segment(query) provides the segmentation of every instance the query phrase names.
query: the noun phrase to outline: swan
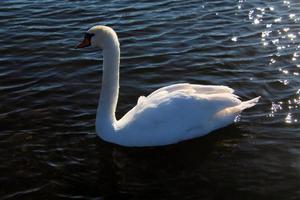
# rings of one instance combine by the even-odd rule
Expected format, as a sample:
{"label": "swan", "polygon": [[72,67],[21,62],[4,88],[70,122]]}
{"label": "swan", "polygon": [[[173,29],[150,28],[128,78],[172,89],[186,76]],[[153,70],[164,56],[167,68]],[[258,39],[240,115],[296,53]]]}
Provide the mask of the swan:
{"label": "swan", "polygon": [[203,136],[219,128],[224,127],[234,122],[236,117],[245,109],[252,107],[257,103],[260,97],[257,97],[247,101],[242,102],[237,95],[233,94],[234,90],[226,86],[202,85],[183,83],[175,84],[158,89],[147,96],[140,96],[136,105],[119,120],[116,119],[115,114],[118,99],[119,87],[119,77],[120,47],[118,37],[115,31],[111,28],[107,26],[98,25],[92,27],[85,33],[83,41],[77,45],[77,48],[82,48],[90,46],[103,49],[103,72],[101,92],[97,110],[96,121],[96,133],[99,137],[108,142],[123,146],[132,147],[159,146],[172,144],[191,139]]}

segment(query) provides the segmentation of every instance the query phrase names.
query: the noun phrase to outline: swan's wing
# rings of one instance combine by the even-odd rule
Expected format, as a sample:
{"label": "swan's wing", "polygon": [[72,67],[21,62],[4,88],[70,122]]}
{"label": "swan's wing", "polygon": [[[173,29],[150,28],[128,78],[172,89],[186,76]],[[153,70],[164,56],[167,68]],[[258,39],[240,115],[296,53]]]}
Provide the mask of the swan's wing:
{"label": "swan's wing", "polygon": [[180,83],[178,84],[171,85],[169,86],[163,87],[151,93],[148,97],[154,96],[155,95],[163,91],[170,93],[174,92],[175,91],[183,91],[181,90],[189,91],[193,90],[195,92],[201,94],[207,94],[226,93],[233,93],[234,91],[234,90],[226,86],[218,85],[219,86],[211,85],[203,85],[184,83]]}
{"label": "swan's wing", "polygon": [[230,93],[230,90],[225,87],[221,86],[218,89],[218,86],[211,86],[212,90],[219,91],[223,89],[224,93],[202,94],[198,92],[203,90],[204,86],[198,90],[193,89],[197,87],[191,87],[186,84],[183,85],[175,85],[176,90],[170,86],[166,89],[162,88],[154,92],[150,95],[146,97],[140,97],[137,105],[133,108],[119,121],[119,125],[123,127],[127,124],[140,119],[151,120],[159,121],[159,123],[168,123],[173,118],[192,118],[189,116],[194,116],[194,118],[204,118],[201,120],[209,119],[216,113],[221,110],[225,108],[234,106],[240,104],[241,102],[236,95]]}
{"label": "swan's wing", "polygon": [[228,93],[233,93],[234,91],[233,89],[228,87],[229,86],[215,85],[201,85],[185,83],[178,83],[180,84],[175,84],[168,86],[163,87],[156,90],[146,97],[144,96],[140,96],[138,99],[137,104],[140,104],[150,98],[155,98],[159,95],[164,94],[170,94],[176,91],[181,91],[187,93],[209,94]]}
{"label": "swan's wing", "polygon": [[[226,86],[204,85],[200,85],[185,83],[179,83],[181,84],[176,84],[160,88],[152,93],[146,97],[144,96],[140,96],[136,105],[136,109],[140,111],[149,106],[158,105],[162,102],[170,102],[176,99],[187,98],[192,99],[194,98],[198,100],[202,98],[202,101],[215,101],[218,99],[223,98],[222,101],[227,102],[228,98],[232,100],[238,99],[239,97],[233,94],[234,90]],[[223,104],[219,104],[220,106]],[[230,98],[233,97],[233,99]]]}
{"label": "swan's wing", "polygon": [[[164,90],[157,92],[146,97],[141,97],[139,100],[139,104],[136,105],[136,111],[140,112],[150,107],[157,108],[161,107],[165,104],[170,106],[172,105],[176,106],[189,105],[195,106],[200,106],[204,108],[210,107],[217,111],[225,108],[235,106],[241,103],[238,96],[234,94],[230,93],[219,93],[205,94],[201,94],[197,91],[193,89],[186,89],[184,90],[168,91]],[[179,108],[181,107],[176,107]]]}

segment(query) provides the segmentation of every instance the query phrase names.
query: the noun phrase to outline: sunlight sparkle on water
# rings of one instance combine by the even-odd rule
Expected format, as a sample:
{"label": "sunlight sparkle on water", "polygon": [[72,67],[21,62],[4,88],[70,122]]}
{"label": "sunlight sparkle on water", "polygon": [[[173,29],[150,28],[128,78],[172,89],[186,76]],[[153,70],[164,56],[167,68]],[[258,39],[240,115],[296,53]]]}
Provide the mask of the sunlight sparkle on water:
{"label": "sunlight sparkle on water", "polygon": [[278,46],[277,49],[278,50],[282,50],[287,48],[283,45],[282,46]]}
{"label": "sunlight sparkle on water", "polygon": [[288,113],[285,119],[285,122],[289,124],[298,122],[298,120],[297,119],[293,119],[293,117],[291,113]]}
{"label": "sunlight sparkle on water", "polygon": [[277,112],[277,110],[282,110],[282,108],[280,104],[275,104],[277,103],[272,102],[272,104],[271,108],[272,112]]}
{"label": "sunlight sparkle on water", "polygon": [[294,40],[296,37],[296,35],[292,34],[288,34],[288,38],[290,38],[290,40]]}
{"label": "sunlight sparkle on water", "polygon": [[294,14],[290,14],[289,17],[291,19],[295,18],[296,15]]}
{"label": "sunlight sparkle on water", "polygon": [[244,4],[244,0],[239,0],[238,9],[240,10],[242,7],[243,2]]}
{"label": "sunlight sparkle on water", "polygon": [[235,42],[237,41],[237,37],[232,37],[231,40]]}
{"label": "sunlight sparkle on water", "polygon": [[284,85],[288,85],[289,83],[289,81],[287,80],[280,80],[278,81]]}
{"label": "sunlight sparkle on water", "polygon": [[262,38],[267,37],[269,36],[269,35],[272,31],[265,31],[261,33],[261,37],[264,37]]}
{"label": "sunlight sparkle on water", "polygon": [[283,1],[284,4],[288,7],[290,7],[290,1]]}
{"label": "sunlight sparkle on water", "polygon": [[270,65],[274,64],[276,61],[274,58],[271,58],[269,64]]}
{"label": "sunlight sparkle on water", "polygon": [[279,39],[276,39],[272,40],[272,42],[274,45],[279,43]]}
{"label": "sunlight sparkle on water", "polygon": [[275,104],[277,103],[272,102],[271,109],[270,108],[271,112],[268,116],[270,117],[274,117],[274,115],[278,110],[282,110],[282,108],[280,104]]}
{"label": "sunlight sparkle on water", "polygon": [[253,18],[253,16],[254,10],[250,10],[248,16],[251,21]]}
{"label": "sunlight sparkle on water", "polygon": [[281,22],[282,18],[283,17],[280,17],[276,19],[275,18],[274,22],[277,23]]}
{"label": "sunlight sparkle on water", "polygon": [[260,23],[259,19],[256,18],[254,21],[254,24],[259,24]]}
{"label": "sunlight sparkle on water", "polygon": [[296,61],[299,56],[298,52],[294,52],[296,53],[293,53],[293,56],[292,61]]}
{"label": "sunlight sparkle on water", "polygon": [[288,74],[289,72],[289,71],[285,69],[279,68],[279,72],[280,71],[284,74]]}

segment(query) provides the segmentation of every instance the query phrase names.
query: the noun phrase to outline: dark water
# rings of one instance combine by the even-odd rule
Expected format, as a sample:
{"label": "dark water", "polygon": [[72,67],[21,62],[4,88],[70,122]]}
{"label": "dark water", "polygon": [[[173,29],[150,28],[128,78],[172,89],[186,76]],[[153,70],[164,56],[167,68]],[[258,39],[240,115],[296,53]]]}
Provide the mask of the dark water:
{"label": "dark water", "polygon": [[[0,7],[0,130],[0,199],[250,199],[300,199],[300,85],[300,49],[300,1],[223,0],[217,1],[134,1],[130,0],[118,1],[62,1],[54,0],[42,1],[0,0]],[[117,114],[120,117],[133,106],[140,95],[145,95],[162,86],[182,82],[205,84],[219,84],[231,86],[244,99],[262,96],[259,105],[243,113],[240,122],[201,138],[166,147],[134,149],[120,147],[103,142],[95,136],[94,126],[97,102],[100,90],[102,56],[92,50],[81,51],[74,49],[86,29],[97,24],[109,25],[116,30],[121,41],[121,88]]]}

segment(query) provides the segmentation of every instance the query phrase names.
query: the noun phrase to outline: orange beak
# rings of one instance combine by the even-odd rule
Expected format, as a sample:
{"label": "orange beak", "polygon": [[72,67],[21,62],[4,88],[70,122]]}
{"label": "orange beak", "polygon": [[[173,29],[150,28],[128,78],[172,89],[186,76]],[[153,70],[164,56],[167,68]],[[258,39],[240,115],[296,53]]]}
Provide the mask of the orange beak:
{"label": "orange beak", "polygon": [[76,48],[82,48],[87,47],[91,45],[90,39],[88,38],[84,38],[82,42],[77,45]]}

